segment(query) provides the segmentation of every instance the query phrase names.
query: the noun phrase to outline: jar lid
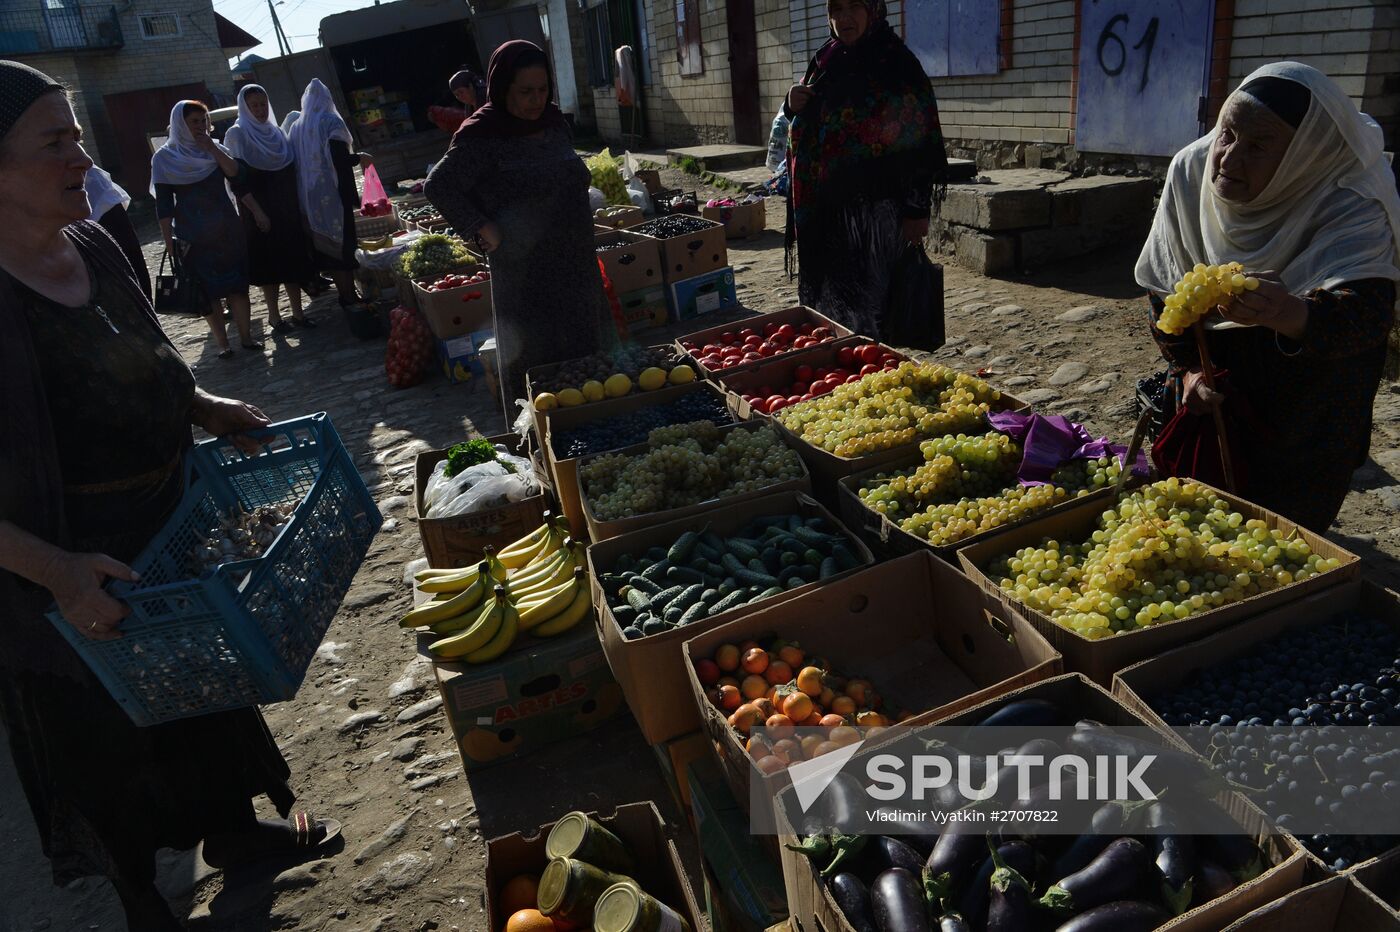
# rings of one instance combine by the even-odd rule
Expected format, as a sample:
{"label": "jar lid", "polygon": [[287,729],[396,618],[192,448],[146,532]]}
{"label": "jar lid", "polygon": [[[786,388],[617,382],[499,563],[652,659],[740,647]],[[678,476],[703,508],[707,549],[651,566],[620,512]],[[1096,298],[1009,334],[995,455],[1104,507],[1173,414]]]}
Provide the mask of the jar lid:
{"label": "jar lid", "polygon": [[537,887],[537,905],[540,912],[547,916],[555,912],[563,903],[569,884],[571,875],[568,860],[557,858],[551,860],[542,873]]}
{"label": "jar lid", "polygon": [[571,857],[579,850],[589,831],[589,820],[584,813],[575,811],[567,814],[560,818],[551,830],[546,841],[546,853],[549,858]]}
{"label": "jar lid", "polygon": [[630,883],[622,882],[609,887],[599,898],[594,909],[593,932],[629,932],[640,922],[641,901],[639,888]]}

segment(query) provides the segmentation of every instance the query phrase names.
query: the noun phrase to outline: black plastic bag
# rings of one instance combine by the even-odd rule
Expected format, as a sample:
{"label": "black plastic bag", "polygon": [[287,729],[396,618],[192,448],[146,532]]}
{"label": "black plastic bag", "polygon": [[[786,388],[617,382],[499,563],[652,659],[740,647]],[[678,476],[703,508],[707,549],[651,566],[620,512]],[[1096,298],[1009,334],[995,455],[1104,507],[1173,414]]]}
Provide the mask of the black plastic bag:
{"label": "black plastic bag", "polygon": [[888,345],[911,348],[931,352],[943,346],[945,338],[943,268],[930,261],[921,244],[907,243],[894,267],[886,311],[881,326],[881,339]]}

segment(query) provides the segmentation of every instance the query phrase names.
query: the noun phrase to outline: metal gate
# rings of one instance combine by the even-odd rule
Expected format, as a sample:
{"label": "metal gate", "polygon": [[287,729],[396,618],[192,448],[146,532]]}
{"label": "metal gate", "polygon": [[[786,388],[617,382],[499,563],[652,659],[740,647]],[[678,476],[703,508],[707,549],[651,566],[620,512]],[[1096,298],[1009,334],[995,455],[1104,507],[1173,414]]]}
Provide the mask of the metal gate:
{"label": "metal gate", "polygon": [[1214,6],[1213,0],[1176,0],[1170,4],[1151,0],[1081,0],[1081,13],[1075,146],[1079,151],[1143,155],[1170,156],[1202,134],[1207,91]]}

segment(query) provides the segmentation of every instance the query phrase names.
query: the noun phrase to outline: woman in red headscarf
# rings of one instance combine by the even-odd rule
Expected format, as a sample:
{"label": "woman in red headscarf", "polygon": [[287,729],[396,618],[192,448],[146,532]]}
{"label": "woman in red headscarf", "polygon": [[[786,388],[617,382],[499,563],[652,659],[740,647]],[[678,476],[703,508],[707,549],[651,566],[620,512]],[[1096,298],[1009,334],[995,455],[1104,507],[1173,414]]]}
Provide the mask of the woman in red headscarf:
{"label": "woman in red headscarf", "polygon": [[489,65],[488,102],[461,125],[445,157],[430,174],[423,192],[462,237],[478,236],[490,258],[498,364],[506,411],[524,394],[525,371],[535,366],[580,357],[598,350],[605,327],[611,325],[593,244],[593,226],[588,197],[591,175],[573,148],[570,127],[554,101],[554,84],[545,53],[532,43],[512,40],[495,51]]}

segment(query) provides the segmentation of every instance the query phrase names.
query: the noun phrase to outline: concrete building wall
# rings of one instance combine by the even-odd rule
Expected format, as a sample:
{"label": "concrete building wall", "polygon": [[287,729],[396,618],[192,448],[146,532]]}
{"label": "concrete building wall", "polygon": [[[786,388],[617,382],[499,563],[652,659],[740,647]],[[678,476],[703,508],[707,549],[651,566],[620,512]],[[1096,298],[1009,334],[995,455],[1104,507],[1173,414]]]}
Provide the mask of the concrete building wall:
{"label": "concrete building wall", "polygon": [[779,110],[792,83],[793,55],[789,4],[783,0],[756,0],[755,11],[760,85],[760,105],[764,129]]}

